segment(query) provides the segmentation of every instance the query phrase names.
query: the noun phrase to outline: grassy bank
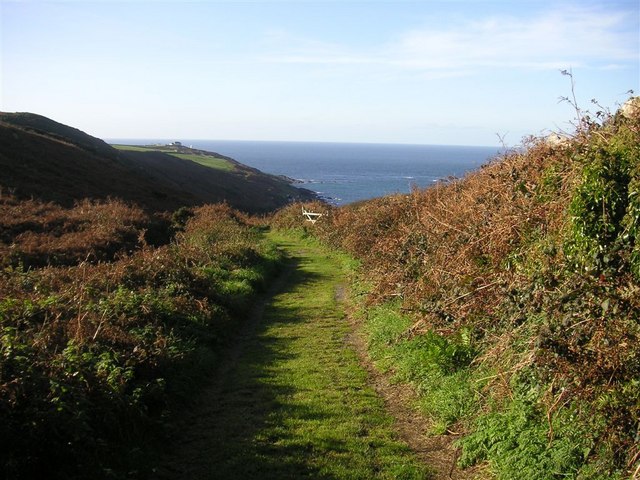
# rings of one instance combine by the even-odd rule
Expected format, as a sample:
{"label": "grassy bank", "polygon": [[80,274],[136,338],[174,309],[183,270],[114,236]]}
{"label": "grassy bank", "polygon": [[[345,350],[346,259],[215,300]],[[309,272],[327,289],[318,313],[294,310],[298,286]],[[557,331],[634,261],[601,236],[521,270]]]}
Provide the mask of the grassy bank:
{"label": "grassy bank", "polygon": [[623,479],[638,473],[640,409],[640,285],[638,244],[640,148],[640,116],[598,114],[596,122],[585,116],[574,137],[559,146],[540,139],[531,139],[524,150],[513,151],[463,179],[444,182],[424,191],[382,198],[337,209],[314,205],[308,207],[330,211],[313,226],[301,220],[299,205],[280,211],[273,223],[284,228],[302,228],[334,248],[344,249],[362,261],[367,301],[363,307],[373,357],[403,380],[412,382],[423,397],[423,409],[433,420],[433,433],[450,433],[462,448],[461,465],[484,464],[486,473],[502,479],[534,478]]}

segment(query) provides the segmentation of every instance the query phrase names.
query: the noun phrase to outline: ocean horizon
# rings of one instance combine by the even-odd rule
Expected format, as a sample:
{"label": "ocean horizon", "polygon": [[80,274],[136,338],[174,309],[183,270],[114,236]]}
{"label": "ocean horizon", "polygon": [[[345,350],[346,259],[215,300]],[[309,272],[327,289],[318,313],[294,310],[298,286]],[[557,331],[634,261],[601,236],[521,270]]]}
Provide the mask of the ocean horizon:
{"label": "ocean horizon", "polygon": [[[462,176],[478,168],[499,154],[501,147],[478,146],[317,142],[252,141],[178,139],[183,145],[224,155],[267,173],[286,176],[295,180],[298,186],[313,191],[325,200],[336,205],[341,205],[397,193],[409,193],[412,188],[426,188],[443,179]],[[107,139],[107,143],[118,144],[142,145],[169,144],[177,139]]]}

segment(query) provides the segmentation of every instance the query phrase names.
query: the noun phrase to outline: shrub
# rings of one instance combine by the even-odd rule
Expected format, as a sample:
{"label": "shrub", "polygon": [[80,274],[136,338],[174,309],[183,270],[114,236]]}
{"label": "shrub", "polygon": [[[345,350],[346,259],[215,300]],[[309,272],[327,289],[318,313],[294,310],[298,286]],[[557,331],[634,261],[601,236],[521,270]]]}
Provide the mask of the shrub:
{"label": "shrub", "polygon": [[[214,368],[218,349],[234,332],[258,292],[264,289],[282,261],[280,253],[264,239],[253,221],[223,205],[197,208],[189,215],[179,214],[183,227],[171,244],[153,248],[144,241],[145,215],[117,201],[103,204],[84,202],[67,211],[56,206],[8,200],[11,212],[23,211],[30,215],[28,224],[5,216],[0,220],[13,232],[3,240],[14,242],[21,253],[0,272],[0,436],[0,461],[6,478],[96,478],[138,476],[146,469],[144,446],[152,438],[161,439],[165,420],[175,404],[187,401],[206,372]],[[57,245],[57,257],[47,238],[70,239]],[[25,231],[40,239],[37,248],[25,240]],[[49,228],[59,224],[59,236]]]}
{"label": "shrub", "polygon": [[[283,211],[275,224],[302,229],[335,248],[344,249],[362,261],[363,275],[371,287],[365,303],[373,310],[368,319],[372,355],[421,390],[428,412],[436,420],[435,431],[444,432],[453,422],[469,435],[464,445],[463,464],[487,460],[501,478],[616,478],[637,469],[639,454],[637,444],[640,419],[640,321],[640,248],[637,241],[640,222],[640,117],[599,113],[596,121],[582,114],[577,135],[558,146],[533,137],[520,149],[511,151],[463,179],[450,179],[425,190],[376,199],[336,209],[313,225],[307,225],[293,208]],[[389,313],[390,298],[404,315]]]}

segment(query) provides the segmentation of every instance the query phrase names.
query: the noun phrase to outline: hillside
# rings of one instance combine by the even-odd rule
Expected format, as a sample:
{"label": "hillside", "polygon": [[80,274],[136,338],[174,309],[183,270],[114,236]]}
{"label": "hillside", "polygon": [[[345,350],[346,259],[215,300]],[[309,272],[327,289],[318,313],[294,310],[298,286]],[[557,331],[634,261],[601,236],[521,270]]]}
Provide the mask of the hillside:
{"label": "hillside", "polygon": [[[334,248],[346,250],[362,261],[361,281],[353,287],[367,301],[358,307],[374,361],[401,381],[411,383],[419,394],[422,412],[432,420],[432,436],[444,436],[461,448],[460,466],[480,465],[483,478],[516,479],[612,479],[637,478],[640,470],[640,250],[638,239],[640,224],[640,100],[636,98],[614,115],[584,116],[574,136],[561,143],[538,138],[462,179],[443,182],[430,189],[368,201],[338,209],[311,203],[306,208],[327,213],[314,225],[306,224],[303,228]],[[280,228],[301,228],[300,206],[293,205],[278,213],[273,223]]]}
{"label": "hillside", "polygon": [[[113,197],[134,203],[149,211],[174,210],[182,206],[191,206],[209,203],[225,202],[245,212],[260,213],[272,211],[296,199],[314,199],[312,192],[296,188],[285,179],[264,173],[217,154],[187,149],[181,153],[182,158],[160,151],[128,151],[118,150],[100,140],[75,129],[38,115],[27,113],[0,113],[0,168],[3,173],[0,185],[4,190],[14,192],[18,197],[54,201],[68,206],[84,198],[101,199]],[[232,168],[220,169],[191,161],[193,157],[222,159]]]}
{"label": "hillside", "polygon": [[254,168],[242,164],[231,158],[215,153],[184,147],[172,149],[153,147],[137,147],[117,146],[118,150],[153,181],[179,191],[189,192],[206,203],[226,202],[233,207],[249,213],[260,213],[271,212],[295,200],[315,198],[315,194],[310,191],[294,187],[289,180],[278,176],[266,174]]}

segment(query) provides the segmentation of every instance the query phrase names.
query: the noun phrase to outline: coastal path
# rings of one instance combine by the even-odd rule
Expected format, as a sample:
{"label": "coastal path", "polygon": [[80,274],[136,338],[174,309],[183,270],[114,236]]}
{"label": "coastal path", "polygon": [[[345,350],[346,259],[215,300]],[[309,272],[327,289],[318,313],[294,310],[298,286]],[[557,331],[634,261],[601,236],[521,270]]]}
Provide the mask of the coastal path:
{"label": "coastal path", "polygon": [[343,301],[347,261],[309,242],[272,232],[270,237],[288,254],[288,266],[264,303],[256,311],[232,347],[228,351],[216,376],[183,421],[168,455],[156,470],[155,479],[286,479],[307,478],[330,479],[429,479],[429,470],[400,438],[383,400],[370,384],[369,372],[363,366],[353,342],[352,326],[346,318]]}

